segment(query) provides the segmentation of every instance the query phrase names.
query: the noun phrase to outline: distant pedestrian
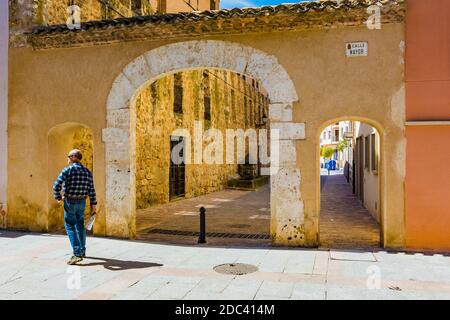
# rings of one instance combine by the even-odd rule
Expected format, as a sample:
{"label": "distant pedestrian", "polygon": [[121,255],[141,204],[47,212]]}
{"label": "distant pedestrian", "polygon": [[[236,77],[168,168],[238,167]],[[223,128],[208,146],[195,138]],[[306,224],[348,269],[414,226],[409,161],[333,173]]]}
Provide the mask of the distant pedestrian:
{"label": "distant pedestrian", "polygon": [[[83,260],[86,255],[86,232],[84,224],[84,213],[86,205],[86,199],[89,195],[92,214],[96,213],[96,207],[97,203],[92,174],[89,170],[80,163],[82,159],[82,154],[80,150],[74,149],[68,153],[68,166],[63,169],[53,186],[54,198],[59,201],[64,200],[64,216],[65,228],[73,250],[73,255],[67,263],[71,265],[75,264]],[[60,194],[63,189],[63,196]]]}

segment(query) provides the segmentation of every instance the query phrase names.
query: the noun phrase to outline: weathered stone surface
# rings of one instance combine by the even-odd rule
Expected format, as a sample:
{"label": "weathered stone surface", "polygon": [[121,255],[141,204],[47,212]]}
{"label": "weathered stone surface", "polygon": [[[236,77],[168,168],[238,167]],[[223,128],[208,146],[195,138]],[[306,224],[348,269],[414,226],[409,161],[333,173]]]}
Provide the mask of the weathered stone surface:
{"label": "weathered stone surface", "polygon": [[[119,188],[128,192],[129,192],[130,188],[131,182],[130,174],[132,173],[130,167],[127,163],[123,162],[111,162],[106,164],[107,182],[109,188],[107,188],[107,194],[110,189],[115,189]],[[113,190],[111,194],[112,194],[116,191]]]}
{"label": "weathered stone surface", "polygon": [[294,84],[285,70],[281,65],[277,65],[272,71],[266,78],[263,82],[263,87],[269,91],[270,99],[271,103],[290,103],[298,101],[298,96]]}
{"label": "weathered stone surface", "polygon": [[[295,88],[286,71],[281,65],[279,65],[276,58],[258,50],[235,43],[222,41],[210,40],[204,40],[200,41],[192,41],[176,43],[155,49],[149,52],[144,55],[146,61],[149,68],[148,72],[153,75],[163,75],[175,71],[185,70],[195,68],[205,68],[205,67],[226,69],[234,71],[238,73],[244,73],[258,80],[263,81],[262,85],[268,92],[271,102],[291,103],[298,100]],[[136,79],[131,79],[129,74],[130,81],[134,84],[139,84],[140,75],[136,76]],[[125,92],[127,88],[127,82],[123,83],[118,79],[118,85],[124,87]]]}
{"label": "weathered stone surface", "polygon": [[[228,59],[224,59],[224,63],[223,67],[236,72],[244,74],[247,72],[248,65],[251,60],[252,54],[256,52],[256,50],[249,47],[240,46],[238,50],[236,47],[234,54],[225,56]],[[255,79],[262,81],[262,78],[258,77],[257,73],[251,73]]]}
{"label": "weathered stone surface", "polygon": [[281,167],[289,168],[296,167],[296,144],[294,140],[281,140],[279,143],[280,149],[279,156],[280,154],[279,165]]}
{"label": "weathered stone surface", "polygon": [[131,238],[135,237],[135,220],[134,193],[133,184],[130,180],[130,173],[125,167],[125,170],[116,165],[108,164],[106,166],[106,185],[107,183],[106,195],[107,203],[106,201],[107,220],[106,231],[107,235]]}
{"label": "weathered stone surface", "polygon": [[252,51],[249,57],[247,67],[246,65],[245,73],[250,74],[254,77],[263,81],[268,77],[279,64],[277,58],[273,56],[268,56],[265,53],[258,50],[252,50]]}
{"label": "weathered stone surface", "polygon": [[271,193],[272,199],[279,200],[287,201],[288,202],[298,200],[300,199],[300,185],[301,179],[300,170],[297,168],[285,168],[281,167],[278,172],[275,176],[271,177]]}
{"label": "weathered stone surface", "polygon": [[141,55],[129,64],[127,66],[123,71],[123,73],[135,88],[139,88],[141,86],[147,81],[153,77],[151,70],[147,63],[145,58]]}
{"label": "weathered stone surface", "polygon": [[130,75],[131,80],[126,77],[122,72],[115,80],[112,86],[112,88],[108,97],[107,104],[107,109],[109,110],[114,109],[118,109],[129,108],[129,104],[133,95],[136,91],[138,87],[131,82],[132,80],[135,84],[140,77],[137,74],[136,78]]}
{"label": "weathered stone surface", "polygon": [[291,122],[293,117],[293,109],[291,104],[270,104],[269,109],[269,119],[273,122]]}
{"label": "weathered stone surface", "polygon": [[102,138],[104,143],[125,143],[129,140],[130,134],[127,130],[118,128],[107,128],[103,129],[103,136]]}
{"label": "weathered stone surface", "polygon": [[280,140],[298,140],[305,139],[305,125],[302,123],[281,123],[273,122],[275,123],[271,123],[271,130],[278,130],[279,132],[279,136]]}
{"label": "weathered stone surface", "polygon": [[143,55],[146,60],[152,74],[159,75],[164,75],[172,71],[182,70],[188,67],[188,56],[190,56],[189,52],[186,51],[187,48],[185,43],[180,44],[172,44],[155,49]]}
{"label": "weathered stone surface", "polygon": [[257,50],[235,43],[212,40],[199,40],[197,41],[189,41],[170,44],[156,49],[149,52],[144,55],[152,74],[159,75],[165,74],[172,71],[206,67],[232,70],[239,73],[243,73],[248,62],[252,52]]}
{"label": "weathered stone surface", "polygon": [[301,199],[300,188],[301,178],[299,169],[295,168],[280,168],[277,174],[271,177],[271,232],[273,243],[281,245],[302,245],[305,239],[304,232],[304,207]]}
{"label": "weathered stone surface", "polygon": [[108,163],[122,163],[122,162],[127,164],[127,167],[129,167],[130,157],[131,156],[130,151],[130,144],[128,143],[109,143],[106,147],[106,154],[108,158]]}
{"label": "weathered stone surface", "polygon": [[130,109],[109,109],[111,110],[107,110],[107,126],[110,128],[128,129],[130,126],[130,119],[131,115],[130,113]]}

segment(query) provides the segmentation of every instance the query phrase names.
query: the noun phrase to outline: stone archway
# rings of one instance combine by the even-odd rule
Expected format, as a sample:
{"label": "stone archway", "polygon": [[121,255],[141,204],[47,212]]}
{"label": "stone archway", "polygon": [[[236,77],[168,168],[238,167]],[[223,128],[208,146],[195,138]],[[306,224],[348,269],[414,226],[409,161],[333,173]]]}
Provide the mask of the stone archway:
{"label": "stone archway", "polygon": [[[328,213],[328,218],[333,218],[327,224],[328,230],[333,229],[342,232],[343,236],[331,237],[333,241],[324,241],[329,243],[324,244],[322,240],[323,232],[320,227],[323,225],[322,208],[322,197],[324,192],[321,185],[320,168],[318,159],[320,159],[320,142],[317,146],[316,176],[318,189],[316,190],[319,201],[318,242],[319,246],[324,246],[330,248],[376,248],[380,246],[384,247],[384,232],[387,228],[385,225],[385,215],[388,210],[386,207],[386,190],[384,187],[386,179],[386,171],[385,166],[386,162],[385,142],[388,138],[385,127],[379,122],[370,118],[359,116],[342,116],[328,120],[320,125],[317,130],[315,136],[316,141],[320,141],[321,133],[330,125],[344,121],[358,122],[371,127],[378,133],[377,143],[379,147],[377,166],[377,185],[372,192],[377,195],[377,203],[379,219],[371,221],[372,216],[366,208],[364,201],[356,194],[352,197],[352,191],[346,195],[342,193],[342,189],[333,190],[333,200],[331,200],[331,205],[334,216]],[[359,210],[357,215],[352,212],[351,205],[356,203],[363,206],[363,210]],[[353,227],[348,223],[354,221],[358,228]],[[334,241],[337,243],[334,247],[329,245]],[[348,181],[348,190],[352,190]],[[356,149],[355,145],[351,146]],[[345,206],[344,210],[341,206]]]}
{"label": "stone archway", "polygon": [[279,130],[279,160],[276,167],[271,167],[272,172],[278,172],[271,178],[271,235],[273,244],[290,245],[302,245],[305,241],[303,202],[300,193],[300,171],[297,165],[296,140],[305,139],[304,124],[292,122],[293,103],[299,100],[293,83],[285,69],[281,66],[275,57],[253,48],[236,43],[211,40],[201,40],[176,43],[160,47],[143,54],[127,65],[114,81],[107,102],[107,127],[103,131],[106,153],[106,234],[112,236],[134,238],[136,233],[135,182],[135,121],[134,102],[140,89],[151,82],[172,72],[201,68],[213,68],[226,69],[237,73],[246,74],[260,81],[267,92],[270,100],[269,115],[272,130]]}

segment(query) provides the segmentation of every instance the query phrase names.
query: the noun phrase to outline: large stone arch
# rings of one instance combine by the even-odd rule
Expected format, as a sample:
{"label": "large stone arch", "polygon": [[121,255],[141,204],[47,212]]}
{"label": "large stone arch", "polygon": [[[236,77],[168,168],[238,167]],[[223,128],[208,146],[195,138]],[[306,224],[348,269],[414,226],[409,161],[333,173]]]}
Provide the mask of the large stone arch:
{"label": "large stone arch", "polygon": [[212,40],[201,40],[175,43],[156,48],[138,57],[124,68],[114,81],[107,102],[107,128],[103,130],[106,154],[106,235],[133,238],[135,234],[135,124],[134,101],[141,88],[149,83],[170,73],[185,70],[203,68],[221,68],[248,75],[260,81],[268,93],[270,102],[269,113],[272,129],[278,129],[280,141],[279,160],[271,180],[271,233],[273,244],[304,245],[304,213],[300,190],[300,171],[297,165],[295,140],[304,139],[305,129],[303,124],[292,122],[292,104],[299,99],[294,85],[288,74],[275,57],[256,49],[236,43]]}

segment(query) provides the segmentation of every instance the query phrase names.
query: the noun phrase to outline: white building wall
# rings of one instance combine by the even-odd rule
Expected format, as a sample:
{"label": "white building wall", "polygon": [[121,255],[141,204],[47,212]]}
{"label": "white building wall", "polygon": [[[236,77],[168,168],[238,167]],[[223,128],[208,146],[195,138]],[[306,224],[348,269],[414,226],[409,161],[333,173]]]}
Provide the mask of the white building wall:
{"label": "white building wall", "polygon": [[[320,136],[320,147],[330,147],[336,149],[340,141],[344,140],[344,132],[352,130],[351,125],[351,121],[341,121],[341,122],[333,124],[325,128],[322,132]],[[344,168],[345,162],[350,160],[349,153],[352,148],[348,148],[341,152],[337,152],[337,165],[340,169]],[[321,157],[321,162],[322,164],[326,161]],[[338,132],[338,136],[336,136],[336,131]]]}
{"label": "white building wall", "polygon": [[[372,170],[370,153],[372,148],[370,146],[369,159],[369,168],[364,168],[364,202],[363,204],[366,208],[378,222],[380,222],[379,197],[379,176],[377,172]],[[365,144],[365,137],[368,136],[370,137],[372,133],[376,133],[377,147],[377,154],[379,158],[380,151],[379,147],[380,145],[379,140],[379,136],[376,130],[372,126],[362,123],[356,123],[356,137],[362,136]],[[369,143],[371,143],[371,139],[369,137]],[[364,158],[366,155],[364,153]]]}
{"label": "white building wall", "polygon": [[[7,131],[8,109],[8,40],[9,34],[8,11],[8,1],[1,0],[0,3],[0,214],[3,209],[6,211],[6,204],[7,170]],[[2,227],[2,218],[4,218],[0,215],[0,227]]]}

